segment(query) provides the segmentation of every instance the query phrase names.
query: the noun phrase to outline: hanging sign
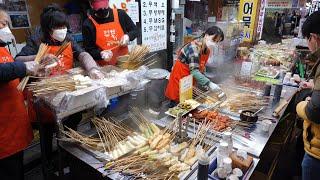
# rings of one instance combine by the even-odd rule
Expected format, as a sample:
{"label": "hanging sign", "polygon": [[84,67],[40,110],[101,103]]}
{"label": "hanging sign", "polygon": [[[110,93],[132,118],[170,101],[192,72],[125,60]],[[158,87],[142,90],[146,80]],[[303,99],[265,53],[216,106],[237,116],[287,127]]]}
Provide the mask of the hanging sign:
{"label": "hanging sign", "polygon": [[142,38],[142,44],[150,46],[149,47],[151,52],[162,50],[167,48],[167,0],[141,0],[141,16]]}
{"label": "hanging sign", "polygon": [[263,27],[264,23],[264,19],[266,6],[267,0],[261,0],[261,4],[259,13],[259,17],[258,21],[257,30],[258,40],[260,40],[262,36]]}
{"label": "hanging sign", "polygon": [[268,0],[267,4],[267,8],[291,8],[292,6],[292,1],[290,0]]}
{"label": "hanging sign", "polygon": [[251,62],[243,62],[242,64],[241,71],[240,72],[241,76],[250,76],[251,74],[252,67],[253,63]]}
{"label": "hanging sign", "polygon": [[255,27],[254,26],[256,18],[256,15],[258,7],[258,0],[240,0],[239,11],[238,19],[244,22],[244,30],[242,34],[240,35],[243,37],[243,41],[246,42],[252,42],[253,38],[254,31]]}
{"label": "hanging sign", "polygon": [[179,94],[180,102],[184,102],[185,100],[192,99],[193,89],[193,77],[194,76],[191,75],[187,76],[183,78],[179,81]]}

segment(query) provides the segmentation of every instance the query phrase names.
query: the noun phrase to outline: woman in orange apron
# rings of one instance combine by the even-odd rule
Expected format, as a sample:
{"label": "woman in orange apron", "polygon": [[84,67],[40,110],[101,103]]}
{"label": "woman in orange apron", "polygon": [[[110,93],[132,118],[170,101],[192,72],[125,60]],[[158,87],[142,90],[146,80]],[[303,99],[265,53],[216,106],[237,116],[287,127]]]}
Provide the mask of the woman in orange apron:
{"label": "woman in orange apron", "polygon": [[[33,60],[38,51],[40,43],[44,43],[48,44],[50,49],[48,55],[44,57],[49,61],[58,61],[57,66],[46,71],[46,76],[53,76],[66,73],[66,72],[74,67],[74,59],[78,60],[83,68],[86,70],[91,78],[103,78],[104,76],[102,72],[100,72],[99,67],[89,53],[85,52],[72,38],[68,31],[69,26],[66,14],[61,10],[59,6],[52,4],[45,8],[42,13],[40,19],[41,28],[36,30],[35,34],[32,35],[27,42],[27,44],[17,56],[16,60],[24,61]],[[50,162],[52,154],[52,139],[55,123],[53,114],[44,107],[40,107],[39,114],[36,114],[32,95],[29,91],[28,96],[28,109],[29,117],[32,122],[40,121],[41,138],[40,136],[42,155],[45,160]],[[63,121],[64,125],[73,129],[76,129],[78,124],[82,118],[82,113],[77,113]],[[65,41],[70,42],[67,48],[63,51],[59,57],[55,57],[54,55]]]}
{"label": "woman in orange apron", "polygon": [[173,102],[179,102],[179,81],[183,78],[191,74],[192,74],[198,86],[202,86],[208,87],[213,91],[218,91],[221,89],[217,85],[212,82],[203,74],[205,71],[205,67],[209,57],[210,51],[215,47],[217,42],[223,41],[224,35],[221,29],[215,26],[208,29],[203,35],[189,43],[183,46],[179,53],[178,57],[173,68],[171,72],[169,81],[165,93],[167,98],[168,98]]}
{"label": "woman in orange apron", "polygon": [[8,26],[9,17],[5,11],[0,10],[0,180],[22,180],[24,175],[23,168],[23,150],[29,145],[33,138],[31,125],[28,119],[26,108],[24,104],[24,98],[22,93],[17,90],[17,87],[19,83],[19,78],[23,78],[27,75],[34,75],[31,71],[35,64],[31,62],[32,63],[15,62],[8,50],[4,47],[14,38]]}
{"label": "woman in orange apron", "polygon": [[91,12],[89,12],[88,17],[83,23],[83,27],[84,45],[86,49],[94,58],[100,66],[111,65],[116,65],[117,61],[117,57],[129,54],[128,53],[128,43],[136,38],[139,34],[138,30],[136,26],[131,19],[124,10],[117,9],[115,8],[113,9],[109,7],[109,0],[89,0],[90,4],[92,8]]}

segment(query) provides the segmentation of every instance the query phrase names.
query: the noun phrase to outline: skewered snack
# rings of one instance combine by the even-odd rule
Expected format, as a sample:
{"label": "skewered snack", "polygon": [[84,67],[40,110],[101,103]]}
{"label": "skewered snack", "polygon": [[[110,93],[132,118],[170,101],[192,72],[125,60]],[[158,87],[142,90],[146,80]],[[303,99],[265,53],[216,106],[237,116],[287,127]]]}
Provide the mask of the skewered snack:
{"label": "skewered snack", "polygon": [[205,121],[209,121],[213,123],[211,128],[216,131],[218,131],[220,132],[225,130],[230,127],[231,127],[232,123],[232,120],[227,116],[222,115],[216,111],[207,111],[209,110],[199,111],[197,110],[192,113],[192,117],[194,117],[197,121],[201,122]]}
{"label": "skewered snack", "polygon": [[[41,59],[48,53],[50,49],[48,45],[46,44],[41,43],[38,50],[36,57],[34,61],[38,64],[40,64]],[[25,88],[30,78],[30,76],[27,76],[22,79],[22,80],[19,84],[17,88],[18,90],[22,92]]]}
{"label": "skewered snack", "polygon": [[125,173],[138,179],[142,178],[147,179],[179,179],[189,171],[191,167],[197,161],[197,157],[205,152],[208,148],[201,145],[206,135],[208,130],[212,123],[208,122],[203,124],[199,126],[198,130],[195,135],[195,138],[191,141],[179,143],[180,144],[170,143],[173,141],[175,133],[173,129],[176,127],[178,121],[174,121],[165,129],[161,131],[155,136],[151,139],[149,139],[149,145],[144,146],[140,148],[130,155],[117,160],[106,164],[105,168],[112,171]]}
{"label": "skewered snack", "polygon": [[141,65],[150,66],[156,63],[157,60],[155,59],[149,60],[148,62],[149,58],[144,58],[150,51],[149,47],[144,45],[136,45],[129,54],[128,57],[128,59],[120,64],[120,68],[125,69],[133,70],[138,69]]}
{"label": "skewered snack", "polygon": [[219,95],[213,92],[207,93],[209,92],[205,92],[196,87],[193,87],[193,98],[202,103],[203,104],[208,104],[206,105],[217,103],[215,102],[219,101],[219,97],[218,97]]}
{"label": "skewered snack", "polygon": [[221,104],[222,109],[223,108],[226,108],[232,112],[238,113],[239,111],[246,110],[250,110],[254,111],[258,110],[263,107],[268,105],[268,102],[266,98],[264,97],[257,96],[256,94],[250,93],[241,93],[233,95],[227,100],[227,101]]}
{"label": "skewered snack", "polygon": [[[57,66],[59,64],[58,62],[45,60],[41,62],[44,56],[48,54],[50,50],[50,48],[47,44],[41,43],[38,50],[37,54],[34,61],[40,66],[38,67],[46,67],[48,68]],[[65,41],[59,48],[57,52],[55,54],[56,57],[60,56],[63,52],[71,43],[72,42]],[[26,76],[28,77],[24,77],[20,83],[17,88],[19,91],[23,91],[25,88],[28,82],[29,82],[30,76]],[[58,66],[58,68],[62,68],[60,67]]]}
{"label": "skewered snack", "polygon": [[81,75],[77,75],[73,76],[63,75],[65,76],[59,76],[51,78],[47,78],[40,81],[34,82],[28,85],[28,89],[29,89],[33,92],[34,96],[46,95],[49,94],[67,91],[74,91],[80,89],[86,88],[90,86],[91,86],[91,81],[89,77],[85,77]]}

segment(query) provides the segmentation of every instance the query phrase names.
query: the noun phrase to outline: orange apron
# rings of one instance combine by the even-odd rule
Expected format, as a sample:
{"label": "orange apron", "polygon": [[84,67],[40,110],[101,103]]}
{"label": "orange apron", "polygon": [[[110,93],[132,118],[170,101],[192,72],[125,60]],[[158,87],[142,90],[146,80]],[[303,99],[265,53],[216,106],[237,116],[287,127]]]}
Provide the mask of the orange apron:
{"label": "orange apron", "polygon": [[[52,70],[50,76],[52,76],[64,74],[66,73],[66,71],[73,68],[73,53],[71,43],[62,53],[60,58],[59,56],[60,61],[58,66]],[[28,106],[28,115],[31,122],[36,122],[37,116],[36,118],[36,113],[34,105],[34,100],[32,92],[31,92],[27,90],[26,94],[27,98]],[[45,118],[41,118],[42,121],[53,121],[53,115],[46,110],[45,108],[41,108],[41,110],[39,110],[43,113],[40,116]],[[60,46],[50,46],[49,54],[55,54],[58,50]]]}
{"label": "orange apron", "polygon": [[[71,44],[71,42],[68,47],[63,51],[59,58],[60,59],[59,64],[56,68],[53,69],[50,75],[51,76],[59,75],[67,73],[66,72],[66,71],[73,68],[73,52]],[[49,54],[54,54],[59,50],[60,46],[48,46],[50,47]]]}
{"label": "orange apron", "polygon": [[96,31],[96,45],[102,50],[110,50],[113,52],[113,56],[111,60],[107,62],[102,60],[96,62],[101,66],[110,65],[116,65],[117,61],[117,57],[125,55],[129,54],[128,53],[128,47],[117,47],[118,45],[113,43],[109,43],[107,42],[120,41],[123,36],[125,35],[120,23],[117,9],[113,9],[114,21],[109,23],[99,24],[90,16],[89,17],[93,23],[95,27]]}
{"label": "orange apron", "polygon": [[[177,59],[175,64],[170,75],[169,81],[165,93],[166,97],[173,101],[178,102],[179,102],[179,83],[181,79],[185,77],[190,75],[190,70],[188,65],[184,63],[183,63],[178,59]],[[199,69],[202,74],[205,70],[205,67],[209,57],[210,52],[206,54],[201,54],[200,56]]]}
{"label": "orange apron", "polygon": [[[9,82],[4,83],[0,83],[0,159],[6,158],[19,152],[25,149],[33,139],[33,135],[32,130],[30,123],[28,119],[26,108],[24,104],[24,98],[22,93],[17,90],[19,82],[18,78]],[[5,47],[0,47],[0,63],[9,63],[14,62],[12,57]]]}

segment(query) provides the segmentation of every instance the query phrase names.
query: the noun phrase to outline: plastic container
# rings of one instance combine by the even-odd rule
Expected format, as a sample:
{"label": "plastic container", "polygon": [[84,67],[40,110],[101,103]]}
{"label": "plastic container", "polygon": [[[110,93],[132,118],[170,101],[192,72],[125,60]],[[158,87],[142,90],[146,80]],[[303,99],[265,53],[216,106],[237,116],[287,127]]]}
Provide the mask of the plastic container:
{"label": "plastic container", "polygon": [[233,147],[232,132],[227,131],[223,133],[223,138],[222,136],[223,141],[225,141],[228,145],[228,154],[229,156],[232,152]]}
{"label": "plastic container", "polygon": [[[219,180],[221,179],[217,176],[213,174],[216,169],[218,168],[217,165],[217,159],[215,159],[209,166],[208,175],[208,179],[211,180]],[[245,171],[247,172],[243,172],[243,176],[238,179],[242,180],[240,179],[246,179],[248,175],[248,172],[250,171]],[[249,168],[250,170],[254,164],[253,162]]]}

